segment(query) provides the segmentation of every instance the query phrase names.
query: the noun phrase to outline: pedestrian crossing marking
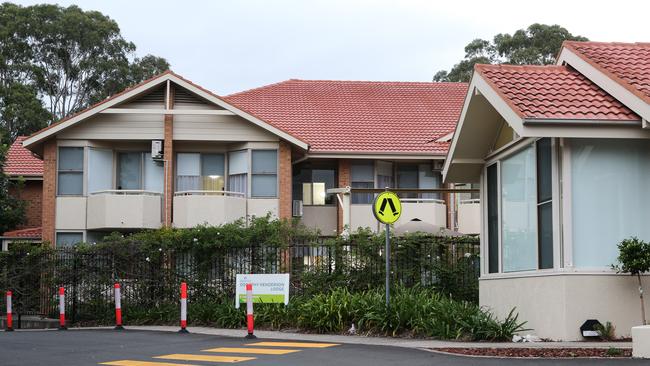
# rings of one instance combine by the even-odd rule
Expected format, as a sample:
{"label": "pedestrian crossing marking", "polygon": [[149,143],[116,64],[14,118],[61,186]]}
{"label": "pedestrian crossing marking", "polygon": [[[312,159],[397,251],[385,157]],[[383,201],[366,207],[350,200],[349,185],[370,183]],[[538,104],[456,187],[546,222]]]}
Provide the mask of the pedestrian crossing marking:
{"label": "pedestrian crossing marking", "polygon": [[168,354],[170,355],[156,356],[152,358],[161,359],[177,360],[188,361],[199,361],[214,362],[235,363],[239,362],[253,360],[257,358],[253,357],[233,356],[202,355],[189,354]]}
{"label": "pedestrian crossing marking", "polygon": [[196,366],[196,365],[161,362],[142,361],[130,360],[120,360],[118,361],[112,361],[108,362],[100,363],[101,365],[122,366]]}
{"label": "pedestrian crossing marking", "polygon": [[202,351],[204,352],[214,352],[231,353],[252,354],[275,355],[281,355],[299,352],[301,350],[285,349],[261,348],[238,348],[222,347],[217,348],[209,349]]}
{"label": "pedestrian crossing marking", "polygon": [[328,343],[323,343],[301,342],[258,342],[254,343],[250,343],[245,346],[251,346],[274,347],[283,347],[304,348],[324,348],[336,346],[340,344]]}

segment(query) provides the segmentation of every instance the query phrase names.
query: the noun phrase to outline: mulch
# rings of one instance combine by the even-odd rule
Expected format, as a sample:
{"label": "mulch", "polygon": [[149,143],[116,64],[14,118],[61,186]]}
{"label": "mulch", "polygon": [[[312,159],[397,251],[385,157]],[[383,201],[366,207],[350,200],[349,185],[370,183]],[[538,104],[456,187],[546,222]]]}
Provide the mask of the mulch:
{"label": "mulch", "polygon": [[435,351],[464,355],[494,357],[532,358],[614,358],[628,358],[632,356],[632,349],[612,348],[609,349],[605,348],[431,348]]}

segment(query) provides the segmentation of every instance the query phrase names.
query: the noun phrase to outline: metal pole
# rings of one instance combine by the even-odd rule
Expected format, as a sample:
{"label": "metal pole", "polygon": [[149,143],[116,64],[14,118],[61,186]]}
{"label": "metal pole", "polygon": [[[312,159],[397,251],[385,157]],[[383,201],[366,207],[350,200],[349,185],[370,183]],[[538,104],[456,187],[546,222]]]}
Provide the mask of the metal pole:
{"label": "metal pole", "polygon": [[385,293],[386,307],[388,308],[390,305],[390,234],[389,230],[390,225],[386,223],[385,230],[386,239],[385,242],[385,257],[386,261],[385,266],[386,266],[385,287]]}

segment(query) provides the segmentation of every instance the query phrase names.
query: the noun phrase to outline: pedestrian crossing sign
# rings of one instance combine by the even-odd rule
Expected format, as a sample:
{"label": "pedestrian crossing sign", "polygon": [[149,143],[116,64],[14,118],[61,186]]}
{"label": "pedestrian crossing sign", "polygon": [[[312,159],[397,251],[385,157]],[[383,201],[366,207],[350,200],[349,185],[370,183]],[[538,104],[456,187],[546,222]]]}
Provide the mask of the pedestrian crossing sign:
{"label": "pedestrian crossing sign", "polygon": [[392,224],[396,222],[401,215],[402,209],[401,202],[398,196],[394,192],[386,191],[379,194],[375,199],[373,206],[373,213],[376,219],[382,223],[387,224]]}

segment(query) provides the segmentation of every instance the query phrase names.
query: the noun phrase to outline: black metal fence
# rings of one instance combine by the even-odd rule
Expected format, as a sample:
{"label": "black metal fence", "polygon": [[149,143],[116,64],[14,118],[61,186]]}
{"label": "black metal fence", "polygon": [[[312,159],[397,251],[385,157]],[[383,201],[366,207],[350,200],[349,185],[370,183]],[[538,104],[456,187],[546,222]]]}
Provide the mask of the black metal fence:
{"label": "black metal fence", "polygon": [[[210,251],[141,250],[136,246],[125,248],[101,247],[79,250],[72,248],[52,250],[16,251],[0,254],[0,289],[14,291],[14,313],[53,316],[58,313],[57,288],[61,286],[65,287],[68,318],[72,323],[93,322],[111,317],[113,310],[113,284],[119,282],[122,289],[122,305],[134,311],[177,306],[180,282],[187,282],[191,300],[234,301],[235,276],[239,273],[290,273],[292,295],[308,295],[336,287],[346,287],[352,290],[383,286],[385,269],[383,244],[372,240],[344,240],[333,238],[295,239],[290,246],[270,246],[228,247]],[[391,253],[391,274],[393,283],[405,286],[420,286],[433,287],[456,298],[475,301],[478,295],[479,253],[478,239],[472,238],[449,238],[428,236],[393,239]],[[156,322],[155,313],[151,322]]]}

